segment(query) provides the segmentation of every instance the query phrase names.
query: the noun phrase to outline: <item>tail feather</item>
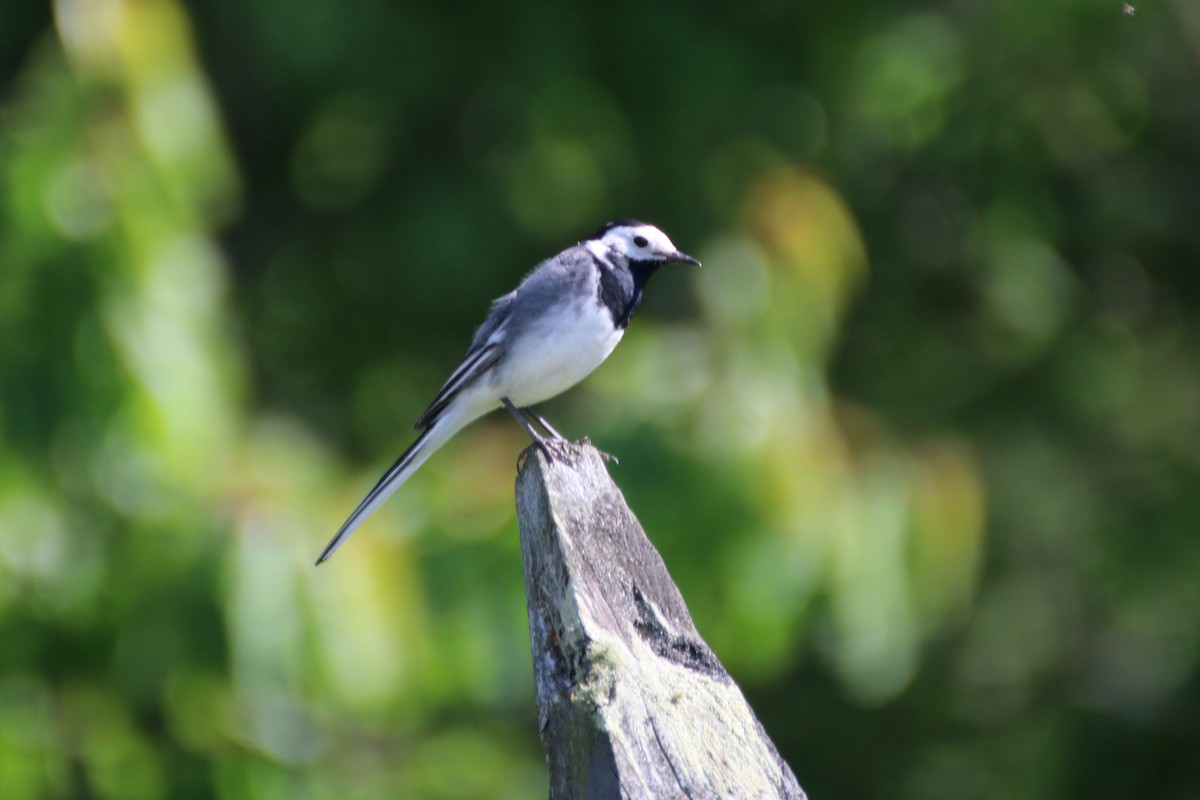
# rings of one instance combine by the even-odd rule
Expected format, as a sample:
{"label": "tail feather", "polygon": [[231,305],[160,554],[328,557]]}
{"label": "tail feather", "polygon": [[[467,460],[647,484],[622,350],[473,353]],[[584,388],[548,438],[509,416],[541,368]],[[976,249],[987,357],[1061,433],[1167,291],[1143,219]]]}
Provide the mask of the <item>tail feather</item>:
{"label": "tail feather", "polygon": [[439,417],[435,423],[422,432],[418,438],[381,477],[375,485],[345,521],[317,559],[316,565],[320,565],[331,557],[342,544],[362,523],[376,509],[398,488],[437,450],[462,428],[482,414],[467,415],[450,412]]}

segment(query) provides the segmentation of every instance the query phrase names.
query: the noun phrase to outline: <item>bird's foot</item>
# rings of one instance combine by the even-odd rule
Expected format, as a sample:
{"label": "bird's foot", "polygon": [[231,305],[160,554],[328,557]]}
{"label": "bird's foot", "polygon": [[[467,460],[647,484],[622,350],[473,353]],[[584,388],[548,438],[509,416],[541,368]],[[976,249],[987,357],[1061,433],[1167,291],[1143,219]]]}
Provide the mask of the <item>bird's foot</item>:
{"label": "bird's foot", "polygon": [[[517,463],[518,470],[522,469],[534,447],[540,450],[549,463],[557,462],[572,466],[578,463],[578,452],[574,450],[571,442],[564,438],[540,437],[520,453]],[[597,449],[587,436],[580,440],[581,444],[593,448],[606,463],[619,464],[618,457]]]}
{"label": "bird's foot", "polygon": [[582,438],[581,443],[587,446],[593,447],[603,460],[608,463],[619,464],[619,459],[615,456],[610,454],[595,447],[590,438],[586,436]]}
{"label": "bird's foot", "polygon": [[564,439],[544,438],[540,437],[519,453],[517,461],[518,471],[523,469],[531,454],[535,449],[541,451],[548,463],[552,464],[556,462],[568,465],[575,465],[577,461],[577,453],[571,449],[571,443]]}
{"label": "bird's foot", "polygon": [[540,448],[549,462],[558,461],[567,464],[573,464],[577,461],[575,452],[571,448],[571,443],[563,438],[543,438],[535,443]]}

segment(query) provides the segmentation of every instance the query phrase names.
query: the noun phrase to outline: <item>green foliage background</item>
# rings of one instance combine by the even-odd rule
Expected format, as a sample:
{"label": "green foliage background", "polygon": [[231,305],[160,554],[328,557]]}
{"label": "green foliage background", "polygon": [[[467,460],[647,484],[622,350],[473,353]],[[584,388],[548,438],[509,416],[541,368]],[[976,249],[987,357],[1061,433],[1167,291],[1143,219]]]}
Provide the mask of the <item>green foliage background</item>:
{"label": "green foliage background", "polygon": [[612,472],[663,554],[705,634],[814,798],[1200,798],[1200,87],[1200,7],[1193,0],[929,3],[426,3],[296,0],[7,0],[0,32],[0,794],[22,798],[520,798],[544,796],[511,488],[522,432],[501,414],[478,423],[435,457],[327,566],[310,562],[374,478],[409,441],[408,428],[456,362],[488,305],[535,263],[613,217],[652,219],[706,267],[663,271],[615,357],[582,386],[544,409],[560,428],[622,457]]}

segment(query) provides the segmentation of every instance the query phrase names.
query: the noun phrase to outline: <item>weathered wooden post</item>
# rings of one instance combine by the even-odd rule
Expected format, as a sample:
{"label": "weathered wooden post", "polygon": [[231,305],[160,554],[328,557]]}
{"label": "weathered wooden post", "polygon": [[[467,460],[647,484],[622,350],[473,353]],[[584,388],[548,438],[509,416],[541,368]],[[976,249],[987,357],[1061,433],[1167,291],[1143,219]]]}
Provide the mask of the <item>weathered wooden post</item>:
{"label": "weathered wooden post", "polygon": [[549,461],[534,447],[518,475],[516,493],[540,727],[549,767],[551,800],[578,800],[692,798],[805,798],[805,794],[725,669],[697,632],[682,597],[653,546],[607,472],[598,452],[588,444],[573,444],[566,457]]}

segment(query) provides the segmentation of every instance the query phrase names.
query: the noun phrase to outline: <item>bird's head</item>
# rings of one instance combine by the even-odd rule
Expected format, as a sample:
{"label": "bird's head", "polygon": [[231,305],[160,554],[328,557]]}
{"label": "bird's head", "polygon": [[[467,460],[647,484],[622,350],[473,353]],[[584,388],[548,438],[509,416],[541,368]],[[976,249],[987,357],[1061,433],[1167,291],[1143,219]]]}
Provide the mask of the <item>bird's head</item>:
{"label": "bird's head", "polygon": [[625,219],[608,223],[598,230],[584,242],[589,245],[594,243],[608,251],[614,251],[635,264],[657,267],[666,263],[675,262],[700,266],[700,261],[680,251],[675,247],[667,235],[655,226],[635,220]]}

